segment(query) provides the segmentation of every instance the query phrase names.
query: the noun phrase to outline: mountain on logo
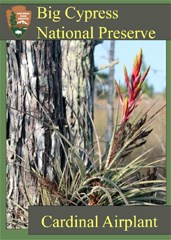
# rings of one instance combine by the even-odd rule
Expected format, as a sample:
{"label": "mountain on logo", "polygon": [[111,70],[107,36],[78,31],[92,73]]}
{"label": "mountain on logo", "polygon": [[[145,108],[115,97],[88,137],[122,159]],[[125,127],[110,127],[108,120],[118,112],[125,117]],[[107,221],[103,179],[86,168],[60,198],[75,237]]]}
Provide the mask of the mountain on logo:
{"label": "mountain on logo", "polygon": [[8,21],[8,26],[11,30],[14,35],[18,38],[21,38],[23,35],[27,30],[29,26],[30,25],[32,12],[30,10],[26,10],[26,7],[24,6],[15,6],[11,8],[13,9],[9,9],[6,11],[7,23]]}
{"label": "mountain on logo", "polygon": [[19,21],[18,20],[17,25],[19,24],[28,25],[28,23],[23,20]]}

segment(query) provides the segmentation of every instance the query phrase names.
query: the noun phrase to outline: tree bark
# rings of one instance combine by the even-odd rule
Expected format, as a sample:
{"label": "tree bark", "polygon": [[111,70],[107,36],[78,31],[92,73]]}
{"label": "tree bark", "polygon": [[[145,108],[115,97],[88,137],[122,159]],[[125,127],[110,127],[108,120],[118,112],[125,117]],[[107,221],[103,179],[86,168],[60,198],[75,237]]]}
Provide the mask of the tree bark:
{"label": "tree bark", "polygon": [[65,162],[65,154],[64,147],[65,143],[51,126],[56,126],[62,135],[66,137],[74,146],[78,146],[84,154],[92,148],[93,140],[93,131],[89,115],[93,118],[94,80],[93,72],[94,68],[93,54],[94,46],[93,41],[62,41],[62,51],[60,41],[8,41],[7,44],[7,176],[7,228],[18,228],[11,223],[13,219],[17,220],[21,210],[18,205],[27,210],[29,205],[42,205],[38,181],[34,178],[30,172],[31,167],[35,169],[45,178],[53,182],[57,180],[55,169],[58,164],[63,169]]}
{"label": "tree bark", "polygon": [[59,140],[54,131],[47,126],[53,124],[59,127],[60,133],[65,134],[64,124],[62,124],[65,110],[63,106],[61,78],[61,50],[59,41],[9,41],[7,44],[7,195],[8,223],[12,216],[16,218],[17,203],[24,208],[28,208],[28,199],[25,198],[25,189],[29,189],[28,195],[31,204],[36,205],[40,204],[39,192],[37,187],[37,183],[30,173],[31,166],[39,170],[41,174],[51,180],[54,180],[54,166],[56,161],[62,162],[63,151]]}
{"label": "tree bark", "polygon": [[94,50],[95,42],[90,40],[88,41],[81,40],[73,41],[62,41],[62,72],[63,94],[66,99],[66,103],[67,121],[69,126],[71,141],[74,145],[79,148],[82,153],[82,157],[86,165],[90,166],[90,160],[87,152],[91,152],[93,144],[93,129],[90,117],[90,115],[93,120],[94,116],[94,54],[93,56]]}
{"label": "tree bark", "polygon": [[[108,84],[109,88],[108,97],[108,101],[107,118],[107,125],[106,142],[106,149],[108,149],[112,135],[113,130],[114,118],[114,66],[109,69],[109,73]],[[114,60],[114,49],[115,45],[114,41],[110,41],[109,59],[109,62],[113,62]]]}

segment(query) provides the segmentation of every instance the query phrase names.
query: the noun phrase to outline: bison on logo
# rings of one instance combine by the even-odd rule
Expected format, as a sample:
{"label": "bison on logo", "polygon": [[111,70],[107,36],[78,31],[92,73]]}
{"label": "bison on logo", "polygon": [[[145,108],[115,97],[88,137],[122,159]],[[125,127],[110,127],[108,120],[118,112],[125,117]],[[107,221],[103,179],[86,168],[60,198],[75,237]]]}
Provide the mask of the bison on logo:
{"label": "bison on logo", "polygon": [[26,7],[24,6],[15,6],[11,8],[13,9],[9,9],[6,11],[7,23],[8,21],[8,26],[11,30],[14,35],[18,38],[21,38],[28,28],[29,26],[30,25],[32,12],[30,10],[26,10]]}

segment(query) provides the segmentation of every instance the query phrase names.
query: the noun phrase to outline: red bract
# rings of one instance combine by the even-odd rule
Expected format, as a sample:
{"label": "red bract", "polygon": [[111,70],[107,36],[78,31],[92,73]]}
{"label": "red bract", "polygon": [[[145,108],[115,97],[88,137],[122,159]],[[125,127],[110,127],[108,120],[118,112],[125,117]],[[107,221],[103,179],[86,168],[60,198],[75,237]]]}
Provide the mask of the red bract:
{"label": "red bract", "polygon": [[123,97],[121,92],[119,86],[115,80],[116,89],[118,93],[122,106],[122,124],[124,124],[128,120],[134,109],[138,106],[140,99],[140,93],[142,85],[149,71],[150,67],[147,68],[142,77],[140,71],[142,63],[142,50],[141,48],[137,56],[135,57],[134,61],[133,68],[131,76],[131,80],[128,76],[126,67],[124,65],[124,73],[127,90],[127,95],[125,98]]}

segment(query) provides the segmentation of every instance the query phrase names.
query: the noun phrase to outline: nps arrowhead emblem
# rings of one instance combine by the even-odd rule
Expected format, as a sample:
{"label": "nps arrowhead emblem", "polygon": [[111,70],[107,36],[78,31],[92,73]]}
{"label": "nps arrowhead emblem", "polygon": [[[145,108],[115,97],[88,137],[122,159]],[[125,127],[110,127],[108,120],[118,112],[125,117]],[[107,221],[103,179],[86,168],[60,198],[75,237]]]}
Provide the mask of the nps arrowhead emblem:
{"label": "nps arrowhead emblem", "polygon": [[28,10],[27,11],[25,6],[14,6],[10,9],[6,10],[6,14],[8,26],[9,28],[15,36],[15,37],[20,38],[23,36],[23,35],[27,30],[29,26],[31,21],[32,11]]}

